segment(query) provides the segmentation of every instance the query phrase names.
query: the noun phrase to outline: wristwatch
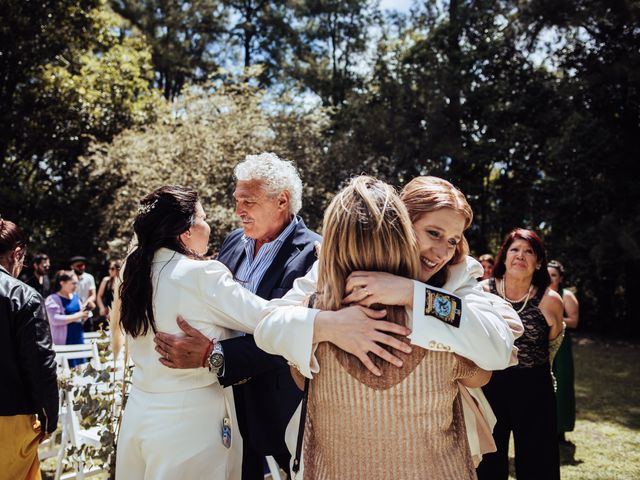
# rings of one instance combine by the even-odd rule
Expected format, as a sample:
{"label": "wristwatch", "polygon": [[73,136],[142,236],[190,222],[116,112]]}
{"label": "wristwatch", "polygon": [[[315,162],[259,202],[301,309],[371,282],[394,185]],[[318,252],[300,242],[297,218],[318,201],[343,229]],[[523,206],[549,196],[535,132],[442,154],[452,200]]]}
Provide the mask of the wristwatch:
{"label": "wristwatch", "polygon": [[224,355],[222,345],[218,342],[216,342],[212,351],[208,359],[209,370],[216,374],[216,375],[220,375],[224,366]]}

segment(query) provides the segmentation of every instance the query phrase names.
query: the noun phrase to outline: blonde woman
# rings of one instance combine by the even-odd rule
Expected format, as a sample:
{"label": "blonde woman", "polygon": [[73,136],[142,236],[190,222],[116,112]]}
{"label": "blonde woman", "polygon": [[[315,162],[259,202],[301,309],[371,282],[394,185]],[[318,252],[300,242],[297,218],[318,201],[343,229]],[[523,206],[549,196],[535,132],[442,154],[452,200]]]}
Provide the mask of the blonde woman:
{"label": "blonde woman", "polygon": [[[310,384],[304,436],[305,479],[352,478],[442,478],[473,479],[475,472],[466,437],[457,381],[474,388],[487,382],[490,375],[471,362],[453,353],[414,348],[410,353],[398,352],[402,366],[397,368],[374,356],[373,360],[382,375],[375,375],[355,357],[328,343],[321,343],[315,354],[321,369]],[[368,177],[358,177],[336,196],[325,213],[323,246],[319,259],[316,307],[332,311],[341,309],[351,272],[374,270],[409,278],[418,278],[425,268],[434,269],[430,264],[421,264],[410,218],[401,200],[389,185]],[[387,321],[406,326],[410,323],[405,308],[387,305]],[[454,217],[451,223],[445,222],[446,233],[461,239],[465,221]]]}

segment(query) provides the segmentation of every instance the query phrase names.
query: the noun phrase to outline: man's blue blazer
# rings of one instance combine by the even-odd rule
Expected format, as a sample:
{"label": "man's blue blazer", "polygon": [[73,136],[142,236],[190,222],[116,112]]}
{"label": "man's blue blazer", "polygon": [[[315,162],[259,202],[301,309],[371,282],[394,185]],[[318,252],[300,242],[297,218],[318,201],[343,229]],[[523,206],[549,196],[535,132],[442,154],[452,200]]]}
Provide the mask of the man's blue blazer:
{"label": "man's blue blazer", "polygon": [[[220,382],[224,387],[233,385],[238,425],[244,441],[250,443],[254,450],[264,455],[288,454],[284,439],[286,426],[302,398],[302,394],[292,380],[288,364],[282,357],[268,354],[257,347],[253,335],[248,335],[221,341],[225,357],[224,376],[220,377]],[[258,287],[257,295],[268,300],[282,297],[292,286],[295,279],[305,275],[316,260],[315,242],[321,242],[321,237],[307,228],[300,217],[295,229],[284,242]],[[227,236],[222,246],[218,257],[234,274],[245,256],[242,229],[237,229]]]}

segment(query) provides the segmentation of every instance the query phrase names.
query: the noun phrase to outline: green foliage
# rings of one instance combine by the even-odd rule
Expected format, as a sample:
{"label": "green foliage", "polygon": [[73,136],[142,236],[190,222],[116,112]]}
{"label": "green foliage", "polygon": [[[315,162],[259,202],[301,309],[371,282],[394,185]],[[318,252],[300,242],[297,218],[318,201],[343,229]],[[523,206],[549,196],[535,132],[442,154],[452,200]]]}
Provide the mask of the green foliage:
{"label": "green foliage", "polygon": [[228,0],[222,0],[232,19],[236,19],[229,24],[228,29],[229,40],[228,44],[232,49],[232,57],[236,64],[242,64],[245,69],[259,65],[261,69],[256,78],[262,86],[272,85],[276,82],[286,80],[286,65],[290,62],[292,50],[299,42],[299,36],[294,24],[295,19],[292,7],[293,1],[244,0],[240,1]]}
{"label": "green foliage", "polygon": [[[24,2],[10,2],[8,15],[2,17],[2,33],[15,32],[15,38],[3,45],[3,58],[16,60],[3,65],[2,90],[6,95],[0,127],[0,203],[4,217],[15,220],[27,231],[32,233],[32,247],[46,250],[58,261],[87,248],[86,238],[100,221],[99,212],[109,200],[109,192],[103,192],[101,186],[87,183],[86,172],[77,166],[77,158],[84,153],[92,141],[109,141],[114,134],[127,127],[153,120],[159,96],[149,87],[152,76],[149,51],[140,35],[124,33],[123,20],[107,8],[103,2],[68,1],[64,2],[40,3],[35,8],[26,8]],[[20,25],[5,24],[5,19]],[[80,224],[83,234],[78,235]],[[11,81],[14,88],[10,96]]]}
{"label": "green foliage", "polygon": [[561,75],[557,83],[559,116],[553,134],[549,136],[546,146],[546,163],[541,167],[545,175],[541,188],[546,200],[544,212],[549,225],[548,239],[554,254],[571,266],[571,278],[578,284],[582,310],[586,323],[610,332],[614,331],[638,335],[640,328],[633,320],[632,299],[640,295],[640,285],[636,272],[640,264],[640,193],[632,172],[640,155],[640,53],[636,47],[640,42],[640,32],[637,27],[639,8],[636,2],[610,2],[587,0],[578,2],[562,2],[552,11],[544,1],[531,2],[522,13],[522,21],[528,21],[533,36],[544,28],[555,27],[564,45],[555,55]]}
{"label": "green foliage", "polygon": [[99,466],[107,472],[107,478],[114,479],[117,441],[125,405],[131,383],[132,365],[121,370],[117,369],[113,360],[108,360],[109,350],[109,342],[108,337],[104,332],[98,343],[100,356],[100,366],[97,370],[90,363],[72,369],[69,375],[59,376],[59,385],[62,391],[69,391],[73,393],[74,401],[74,409],[80,420],[80,426],[84,429],[96,429],[101,446],[97,447],[85,444],[79,447],[71,446],[67,447],[65,459],[65,464],[75,469],[79,461],[85,462],[87,468],[94,466]]}
{"label": "green foliage", "polygon": [[[369,173],[401,186],[416,175],[435,174],[451,180],[467,194],[476,215],[469,237],[474,252],[494,251],[505,233],[515,226],[530,226],[543,232],[550,254],[564,262],[582,303],[583,325],[639,335],[640,324],[632,321],[632,299],[640,295],[640,192],[631,173],[640,155],[640,69],[638,1],[568,0],[416,1],[409,15],[383,15],[375,1],[294,0],[282,2],[270,1],[204,0],[175,3],[157,0],[112,0],[108,3],[129,22],[116,15],[101,1],[22,2],[2,0],[0,35],[0,203],[4,217],[16,219],[33,235],[35,249],[45,248],[65,259],[70,253],[123,252],[139,196],[166,182],[189,183],[200,190],[214,225],[213,241],[216,246],[231,226],[232,167],[247,154],[271,149],[301,166],[308,194],[304,213],[317,228],[328,197],[352,174]],[[172,103],[162,102],[150,85],[157,85]],[[314,100],[328,108],[308,113]]]}
{"label": "green foliage", "polygon": [[332,0],[308,0],[295,4],[295,14],[301,24],[297,30],[299,38],[294,56],[291,62],[290,75],[319,96],[325,105],[343,105],[349,91],[363,86],[363,55],[365,54],[371,29],[379,20],[376,6],[365,0],[336,1]]}
{"label": "green foliage", "polygon": [[157,122],[142,128],[128,130],[119,135],[109,144],[98,145],[92,155],[83,159],[83,165],[91,170],[90,181],[114,189],[114,201],[105,212],[105,221],[98,234],[111,253],[124,254],[132,233],[131,224],[141,197],[163,184],[182,184],[190,186],[198,191],[212,228],[211,240],[215,250],[231,229],[233,221],[233,167],[248,154],[273,151],[283,158],[294,161],[307,181],[307,202],[317,208],[303,209],[303,215],[314,225],[318,225],[325,193],[324,189],[312,180],[321,167],[321,159],[317,158],[321,140],[320,133],[326,122],[325,116],[320,112],[305,115],[286,108],[281,101],[277,109],[264,107],[264,91],[243,82],[193,88],[162,113]]}

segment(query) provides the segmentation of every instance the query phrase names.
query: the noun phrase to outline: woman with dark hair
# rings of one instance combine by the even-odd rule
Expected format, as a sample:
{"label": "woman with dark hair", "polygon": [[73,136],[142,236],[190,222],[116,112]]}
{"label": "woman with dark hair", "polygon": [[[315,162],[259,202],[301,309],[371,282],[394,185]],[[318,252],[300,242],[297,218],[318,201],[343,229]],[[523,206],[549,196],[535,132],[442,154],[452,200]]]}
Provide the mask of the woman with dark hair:
{"label": "woman with dark hair", "polygon": [[497,256],[494,269],[494,277],[482,283],[484,288],[511,303],[524,324],[524,334],[514,343],[518,349],[518,364],[502,371],[495,371],[490,381],[483,389],[497,419],[493,434],[497,448],[497,452],[486,455],[478,468],[479,480],[507,480],[509,475],[508,460],[509,436],[514,433],[516,475],[519,480],[560,479],[558,444],[556,440],[556,411],[552,379],[550,371],[549,342],[563,332],[563,306],[561,297],[549,287],[550,283],[545,249],[541,238],[532,230],[516,228],[505,237]]}
{"label": "woman with dark hair", "polygon": [[114,296],[114,288],[121,266],[121,260],[113,260],[109,262],[108,275],[101,280],[96,298],[101,318],[96,327],[102,326],[104,328],[109,322],[109,316]]}
{"label": "woman with dark hair", "polygon": [[[216,365],[206,365],[215,340],[229,338],[237,331],[252,333],[265,302],[236,283],[228,269],[220,262],[203,260],[208,248],[210,228],[205,219],[205,213],[194,190],[178,186],[163,186],[142,199],[133,225],[138,243],[126,259],[120,294],[120,320],[122,328],[128,337],[129,351],[135,366],[117,448],[116,477],[121,480],[148,478],[156,480],[185,478],[221,480],[240,477],[241,445],[238,441],[232,389],[222,389],[218,381]],[[158,331],[181,334],[175,320],[179,314],[211,340],[210,347],[203,358],[201,369],[171,369],[159,362],[159,355],[154,348],[153,335]]]}
{"label": "woman with dark hair", "polygon": [[[91,312],[84,308],[76,291],[78,283],[78,278],[72,270],[61,270],[55,273],[54,282],[54,293],[47,297],[45,303],[52,333],[53,343],[57,345],[84,344],[83,322],[90,316]],[[68,361],[71,367],[84,363],[85,359],[73,359]]]}
{"label": "woman with dark hair", "polygon": [[574,368],[572,352],[572,340],[569,331],[577,328],[579,320],[579,306],[578,301],[574,293],[563,286],[565,271],[563,266],[558,260],[551,260],[548,264],[548,270],[551,280],[550,288],[559,293],[563,300],[564,308],[564,322],[566,326],[564,337],[553,361],[553,373],[557,381],[556,402],[558,420],[557,424],[558,440],[566,443],[565,432],[573,431],[575,424],[575,413]]}
{"label": "woman with dark hair", "polygon": [[483,268],[483,275],[478,280],[480,281],[490,279],[493,275],[493,271],[495,260],[492,254],[486,253],[477,258],[481,264]]}

